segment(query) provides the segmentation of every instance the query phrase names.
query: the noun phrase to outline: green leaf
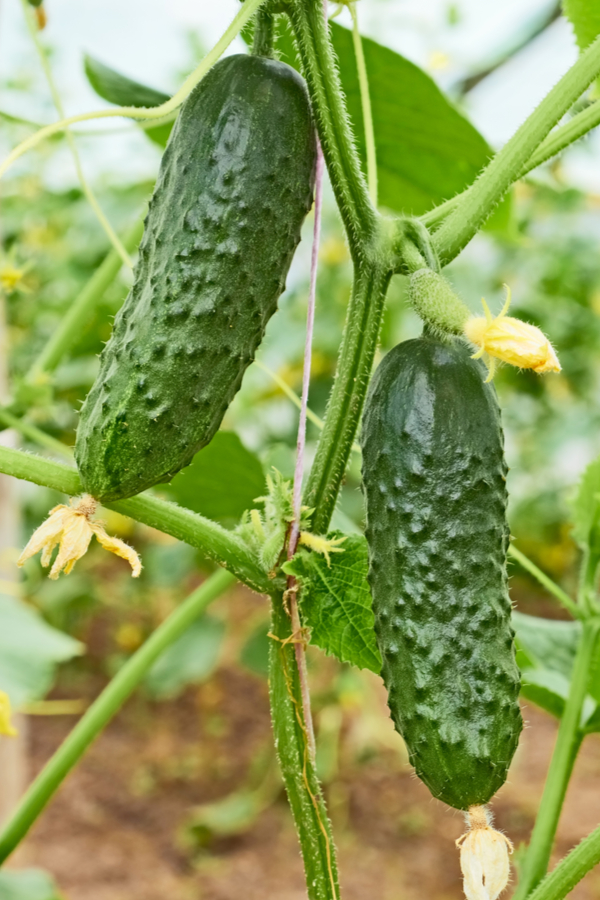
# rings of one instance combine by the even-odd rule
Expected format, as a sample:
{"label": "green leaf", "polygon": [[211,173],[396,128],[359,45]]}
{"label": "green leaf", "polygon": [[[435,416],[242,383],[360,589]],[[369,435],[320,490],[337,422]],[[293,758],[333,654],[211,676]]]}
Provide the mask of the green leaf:
{"label": "green leaf", "polygon": [[[149,107],[159,106],[170,99],[169,95],[131,79],[97,60],[86,54],[84,58],[84,70],[90,84],[98,95],[109,102],[118,106]],[[170,122],[155,127],[143,129],[147,136],[156,143],[165,147],[174,123]]]}
{"label": "green leaf", "polygon": [[18,871],[0,871],[0,899],[5,900],[61,900],[61,896],[51,876],[40,869],[31,868]]}
{"label": "green leaf", "polygon": [[[367,545],[363,536],[349,535],[342,546],[343,552],[332,554],[329,567],[325,558],[315,553],[301,552],[292,562],[285,565],[285,571],[296,576],[301,583],[300,603],[303,621],[311,630],[311,642],[344,662],[379,673],[382,663],[375,637],[371,595],[366,578],[368,567]],[[342,532],[334,532],[333,536],[342,536]]]}
{"label": "green leaf", "polygon": [[214,670],[217,664],[222,644],[225,628],[221,621],[210,616],[205,615],[188,628],[184,634],[155,662],[145,679],[145,684],[150,693],[157,699],[173,698],[188,684],[199,683],[207,679]]}
{"label": "green leaf", "polygon": [[586,49],[600,33],[600,5],[597,0],[563,0],[563,10],[573,27],[578,46],[582,50]]}
{"label": "green leaf", "polygon": [[512,615],[512,622],[516,632],[517,648],[524,650],[534,667],[549,669],[562,674],[565,678],[570,679],[577,647],[581,636],[581,626],[580,622],[552,620],[531,616],[514,611]]}
{"label": "green leaf", "polygon": [[[396,52],[368,38],[362,38],[370,91],[377,155],[380,204],[394,211],[419,215],[466,188],[491,158],[493,151],[479,132],[456,108],[423,70]],[[351,31],[331,22],[331,35],[339,63],[339,69],[358,150],[366,172],[366,146],[358,77]],[[299,69],[299,63],[290,33],[284,31],[278,38],[277,49],[282,59]],[[495,225],[498,230],[508,225],[510,206],[501,205],[496,214]]]}
{"label": "green leaf", "polygon": [[38,613],[15,598],[0,595],[0,689],[9,695],[12,706],[17,709],[27,702],[43,698],[52,685],[58,664],[84,652],[84,645],[47,624]]}
{"label": "green leaf", "polygon": [[569,691],[569,680],[559,672],[546,669],[527,668],[522,671],[521,695],[527,699],[557,718],[561,719]]}
{"label": "green leaf", "polygon": [[600,559],[600,456],[588,465],[581,478],[576,496],[573,502],[573,518],[574,524],[573,535],[583,550],[589,549],[590,553],[596,560]]}
{"label": "green leaf", "polygon": [[[577,648],[581,637],[582,627],[580,622],[548,620],[513,611],[512,618],[516,633],[517,661],[522,671],[522,696],[558,718],[562,716],[570,687],[570,680]],[[595,671],[591,672],[589,694],[585,699],[582,711],[581,724],[586,732],[600,731],[600,687],[597,676],[600,665],[600,644],[596,648]]]}
{"label": "green leaf", "polygon": [[222,431],[217,433],[209,445],[197,453],[191,465],[176,475],[170,484],[160,487],[177,503],[216,521],[228,524],[239,520],[243,512],[256,506],[254,500],[266,492],[266,480],[262,466],[257,456],[245,448],[236,434],[232,432]]}

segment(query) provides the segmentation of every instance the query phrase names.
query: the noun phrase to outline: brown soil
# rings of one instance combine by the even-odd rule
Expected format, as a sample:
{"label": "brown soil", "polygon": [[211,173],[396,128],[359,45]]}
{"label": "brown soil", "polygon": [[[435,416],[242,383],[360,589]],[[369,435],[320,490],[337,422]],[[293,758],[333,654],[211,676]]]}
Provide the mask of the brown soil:
{"label": "brown soil", "polygon": [[[270,733],[267,689],[263,680],[239,668],[231,653],[216,675],[203,686],[188,689],[177,701],[155,704],[138,695],[129,702],[62,787],[12,861],[13,866],[38,865],[52,872],[68,900],[305,900],[302,866],[291,820],[282,792],[246,831],[199,846],[191,844],[184,825],[193,806],[221,798],[251,782],[253,761],[268,752]],[[345,700],[339,767],[332,766],[327,792],[338,843],[343,896],[348,900],[457,900],[462,896],[455,839],[464,831],[462,817],[431,798],[425,787],[412,775],[387,716],[382,688],[377,678],[365,674],[363,699]],[[528,723],[507,784],[493,803],[497,823],[517,844],[527,838],[538,804],[556,731],[555,721],[531,707],[524,710]],[[561,819],[554,863],[598,823],[600,804],[600,735],[586,739]],[[31,771],[37,772],[72,726],[73,718],[31,717]],[[600,894],[600,872],[591,872],[570,896],[575,900],[595,900]],[[334,661],[320,658],[313,669],[317,697],[337,671]],[[78,694],[93,697],[101,685],[92,677],[84,688],[79,677]],[[327,702],[322,700],[321,725],[325,730]],[[230,613],[249,597],[232,599]],[[249,601],[256,613],[258,597]],[[66,696],[64,683],[56,696]]]}

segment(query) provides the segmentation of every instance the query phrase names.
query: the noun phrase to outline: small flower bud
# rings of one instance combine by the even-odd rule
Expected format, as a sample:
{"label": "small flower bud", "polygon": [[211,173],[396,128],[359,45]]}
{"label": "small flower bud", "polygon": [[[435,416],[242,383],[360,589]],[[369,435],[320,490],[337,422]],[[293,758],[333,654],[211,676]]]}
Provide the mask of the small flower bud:
{"label": "small flower bud", "polygon": [[495,900],[508,884],[510,872],[509,854],[513,849],[512,844],[506,836],[491,826],[491,815],[485,806],[471,806],[466,815],[469,831],[455,842],[460,849],[460,863],[463,876],[463,888],[467,900]]}
{"label": "small flower bud", "polygon": [[529,368],[540,374],[548,372],[560,372],[561,368],[556,354],[550,342],[539,328],[512,317],[506,315],[510,304],[511,296],[510,290],[507,286],[507,297],[504,307],[498,316],[493,318],[485,300],[482,300],[485,317],[470,317],[464,325],[464,333],[469,340],[479,348],[473,359],[488,354],[489,382],[494,375],[496,358],[520,368]]}

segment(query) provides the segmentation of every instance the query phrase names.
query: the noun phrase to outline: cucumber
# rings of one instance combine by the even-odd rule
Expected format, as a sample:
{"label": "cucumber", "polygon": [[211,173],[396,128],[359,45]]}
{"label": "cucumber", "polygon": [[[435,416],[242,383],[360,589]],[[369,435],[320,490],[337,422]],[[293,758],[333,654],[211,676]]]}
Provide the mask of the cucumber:
{"label": "cucumber", "polygon": [[220,61],[184,102],[163,157],[145,225],[133,287],[115,321],[112,336],[101,356],[100,371],[82,409],[76,444],[76,459],[85,490],[99,500],[123,499],[174,476],[214,436],[275,311],[300,234],[301,225],[312,204],[316,150],[316,137],[305,83],[295,70],[279,61],[238,54]]}
{"label": "cucumber", "polygon": [[452,338],[442,341],[426,335],[396,346],[382,361],[369,389],[362,429],[363,475],[366,503],[371,586],[377,638],[383,661],[382,673],[395,726],[405,740],[413,767],[435,797],[460,810],[486,803],[504,782],[523,726],[518,701],[520,680],[515,658],[505,564],[508,544],[506,473],[500,413],[493,385],[484,383],[486,370],[462,341]]}

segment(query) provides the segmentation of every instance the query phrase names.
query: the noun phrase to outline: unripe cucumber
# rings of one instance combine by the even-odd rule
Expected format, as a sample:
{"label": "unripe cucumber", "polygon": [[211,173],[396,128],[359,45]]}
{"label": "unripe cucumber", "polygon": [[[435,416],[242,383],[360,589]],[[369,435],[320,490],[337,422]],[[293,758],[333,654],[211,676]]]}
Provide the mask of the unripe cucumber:
{"label": "unripe cucumber", "polygon": [[378,642],[383,660],[382,672],[394,724],[405,740],[412,765],[435,797],[458,809],[486,803],[504,782],[523,726],[518,701],[520,679],[515,660],[507,587],[506,558],[508,543],[506,475],[500,414],[493,385],[484,383],[486,369],[460,340],[424,337],[397,345],[382,361],[370,387],[362,428],[363,476],[366,498],[371,587]]}
{"label": "unripe cucumber", "polygon": [[274,60],[238,55],[220,61],[185,101],[165,151],[150,206],[132,289],[116,319],[112,336],[102,354],[99,374],[82,409],[75,454],[85,490],[98,499],[114,500],[130,496],[173,476],[214,436],[276,309],[313,195],[316,140],[306,87],[301,77],[290,67]]}

